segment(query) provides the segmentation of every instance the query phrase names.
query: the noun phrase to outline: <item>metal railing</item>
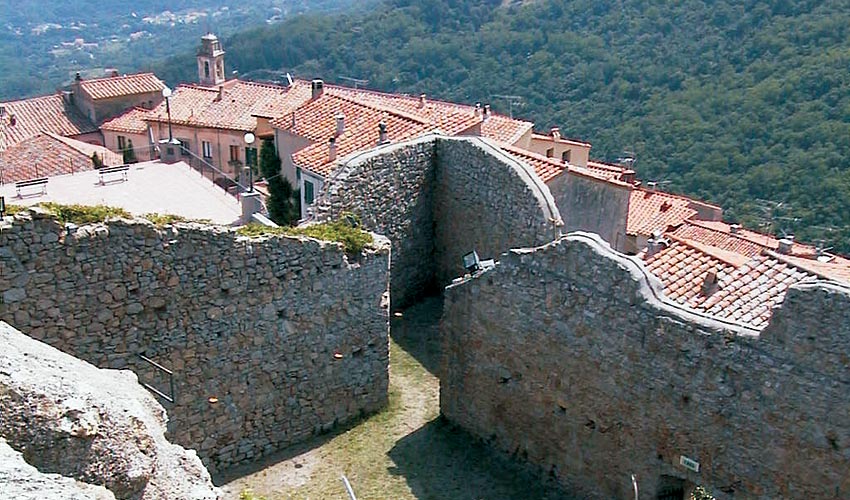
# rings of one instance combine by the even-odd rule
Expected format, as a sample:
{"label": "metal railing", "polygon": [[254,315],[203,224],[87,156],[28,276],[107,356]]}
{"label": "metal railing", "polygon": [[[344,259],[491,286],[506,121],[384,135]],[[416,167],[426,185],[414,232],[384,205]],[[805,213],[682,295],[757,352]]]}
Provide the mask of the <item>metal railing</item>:
{"label": "metal railing", "polygon": [[174,155],[174,159],[185,162],[192,168],[197,171],[204,177],[209,179],[217,186],[221,188],[228,194],[229,194],[240,200],[241,193],[250,191],[249,187],[245,185],[229,174],[216,167],[190,150],[180,145],[174,145],[179,149],[179,153]]}
{"label": "metal railing", "polygon": [[175,388],[173,372],[145,356],[141,354],[137,356],[155,370],[154,373],[158,373],[163,374],[167,377],[169,394],[167,394],[152,384],[145,381],[144,382],[140,376],[139,379],[140,383],[147,389],[156,395],[173,404],[175,401]]}

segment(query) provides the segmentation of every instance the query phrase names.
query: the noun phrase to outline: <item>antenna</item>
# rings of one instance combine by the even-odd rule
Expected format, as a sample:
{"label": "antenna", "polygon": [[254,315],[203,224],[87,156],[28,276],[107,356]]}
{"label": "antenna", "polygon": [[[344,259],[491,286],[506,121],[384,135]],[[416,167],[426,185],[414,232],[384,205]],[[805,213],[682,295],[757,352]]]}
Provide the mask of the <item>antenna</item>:
{"label": "antenna", "polygon": [[494,94],[490,97],[503,100],[508,102],[509,106],[509,114],[510,118],[513,118],[513,105],[516,103],[518,106],[522,104],[523,100],[523,96],[511,95]]}
{"label": "antenna", "polygon": [[289,86],[291,87],[294,84],[293,79],[290,73],[288,71],[285,75]]}
{"label": "antenna", "polygon": [[357,88],[358,90],[358,85],[364,85],[368,84],[369,80],[364,79],[360,79],[352,77],[344,76],[338,76],[339,79],[347,81],[353,83],[355,91]]}

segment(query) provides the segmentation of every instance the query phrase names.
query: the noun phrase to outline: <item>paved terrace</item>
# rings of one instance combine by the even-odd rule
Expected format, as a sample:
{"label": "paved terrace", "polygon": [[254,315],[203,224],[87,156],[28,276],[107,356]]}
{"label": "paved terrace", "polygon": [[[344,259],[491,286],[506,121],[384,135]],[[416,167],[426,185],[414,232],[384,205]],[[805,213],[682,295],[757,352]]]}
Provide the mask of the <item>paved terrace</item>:
{"label": "paved terrace", "polygon": [[103,185],[99,183],[98,171],[93,170],[49,178],[46,195],[41,195],[39,189],[22,190],[23,197],[18,197],[14,182],[0,186],[0,196],[5,196],[7,203],[27,206],[49,201],[63,204],[106,205],[120,207],[136,215],[154,213],[178,215],[193,219],[207,219],[218,224],[234,224],[239,222],[241,211],[240,202],[184,163],[166,164],[156,161],[131,164],[127,181],[122,181],[120,175],[108,175]]}

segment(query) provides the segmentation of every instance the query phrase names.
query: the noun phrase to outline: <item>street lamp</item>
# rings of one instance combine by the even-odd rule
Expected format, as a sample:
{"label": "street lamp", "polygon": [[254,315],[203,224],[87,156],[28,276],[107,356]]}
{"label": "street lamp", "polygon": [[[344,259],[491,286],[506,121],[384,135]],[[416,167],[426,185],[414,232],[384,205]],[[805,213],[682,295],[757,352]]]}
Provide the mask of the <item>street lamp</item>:
{"label": "street lamp", "polygon": [[254,143],[255,139],[255,135],[250,132],[246,132],[243,138],[247,146],[245,154],[245,160],[246,166],[245,168],[247,171],[249,182],[249,192],[253,192],[253,175],[252,166],[248,162],[248,152],[247,147],[249,147]]}
{"label": "street lamp", "polygon": [[[173,138],[172,127],[172,123],[170,109],[170,98],[172,95],[172,90],[167,86],[162,89],[162,96],[165,98],[168,123],[168,127],[169,137],[167,143],[173,145],[180,144],[180,141],[178,141]],[[164,143],[167,141],[161,140],[160,143]]]}

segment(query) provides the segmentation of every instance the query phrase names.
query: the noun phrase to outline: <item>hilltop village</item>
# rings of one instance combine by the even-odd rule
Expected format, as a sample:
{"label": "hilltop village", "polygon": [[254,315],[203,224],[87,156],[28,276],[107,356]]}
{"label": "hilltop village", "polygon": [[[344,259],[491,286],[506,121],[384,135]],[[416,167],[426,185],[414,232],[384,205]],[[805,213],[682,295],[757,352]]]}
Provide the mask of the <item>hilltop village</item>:
{"label": "hilltop village", "polygon": [[[147,384],[168,412],[170,440],[197,451],[201,460],[184,471],[200,484],[187,498],[215,498],[208,474],[253,461],[387,404],[388,316],[435,290],[446,290],[442,322],[441,411],[450,421],[555,477],[570,490],[591,498],[631,498],[631,481],[640,480],[647,498],[684,498],[695,485],[708,485],[716,498],[825,498],[850,494],[846,468],[850,446],[850,427],[836,416],[847,414],[850,259],[784,235],[759,233],[724,220],[722,207],[663,191],[657,184],[642,181],[630,162],[614,164],[593,160],[589,141],[568,138],[558,127],[539,132],[532,122],[496,113],[485,103],[450,103],[422,95],[398,95],[293,78],[284,85],[225,78],[225,50],[215,35],[206,34],[196,56],[198,80],[170,89],[153,73],[80,78],[56,94],[0,103],[0,197],[21,210],[0,224],[0,310],[9,372],[33,369],[24,358],[45,360],[52,365],[83,363],[31,340],[38,340],[103,369],[130,369],[142,379],[152,365],[171,375],[170,385]],[[285,178],[297,194],[301,227],[349,219],[373,235],[372,246],[354,251],[301,236],[248,238],[231,228],[274,224],[268,214],[271,178]],[[154,464],[145,481],[99,476],[92,456],[74,452],[81,467],[49,471],[103,485],[118,497],[168,498]],[[118,206],[131,217],[98,225],[63,224],[39,203]],[[26,447],[37,438],[12,417],[0,423],[0,434],[29,462],[51,452]],[[257,169],[266,148],[278,157],[281,171],[265,180]],[[205,221],[158,225],[130,219],[155,213]],[[32,380],[16,401],[52,394]],[[98,439],[98,431],[80,431],[78,421],[68,439]],[[86,387],[85,401],[97,401],[97,387]],[[166,448],[161,428],[151,442]]]}

